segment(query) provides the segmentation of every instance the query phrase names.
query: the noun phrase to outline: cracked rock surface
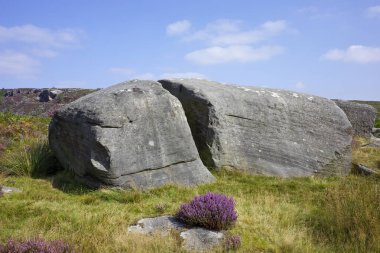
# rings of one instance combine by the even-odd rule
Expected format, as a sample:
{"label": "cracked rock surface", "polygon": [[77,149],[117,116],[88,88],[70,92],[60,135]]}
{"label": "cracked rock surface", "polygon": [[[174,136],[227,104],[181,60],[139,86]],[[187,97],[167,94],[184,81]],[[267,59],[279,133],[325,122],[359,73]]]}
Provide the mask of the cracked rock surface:
{"label": "cracked rock surface", "polygon": [[184,240],[182,246],[183,248],[187,250],[198,251],[204,251],[209,250],[223,242],[224,236],[225,235],[221,232],[211,231],[206,229],[200,228],[193,228],[186,231],[180,233],[181,238],[185,239]]}
{"label": "cracked rock surface", "polygon": [[254,174],[270,175],[287,177],[294,176],[329,175],[345,175],[350,171],[351,161],[352,126],[344,112],[331,100],[311,95],[282,90],[245,86],[227,85],[211,81],[196,79],[172,79],[159,81],[163,86],[181,101],[202,160],[206,166],[221,168],[225,167],[234,169],[245,170]]}
{"label": "cracked rock surface", "polygon": [[150,218],[145,218],[138,221],[136,225],[128,227],[128,232],[133,233],[139,233],[149,235],[155,234],[159,234],[163,236],[168,236],[171,230],[174,230],[180,233],[180,236],[183,240],[182,244],[182,248],[192,251],[204,251],[209,250],[216,246],[220,245],[224,239],[224,234],[221,232],[213,231],[206,229],[197,227],[189,228],[184,224],[178,221],[172,216],[162,216],[158,217]]}
{"label": "cracked rock surface", "polygon": [[142,219],[137,222],[137,225],[131,226],[128,228],[128,232],[131,232],[145,234],[149,234],[158,233],[162,235],[167,235],[169,234],[171,230],[175,230],[179,231],[185,229],[185,225],[175,219],[174,217],[170,216],[163,216],[159,217],[151,218],[146,218]]}
{"label": "cracked rock surface", "polygon": [[354,130],[355,135],[361,136],[367,138],[371,138],[372,134],[372,129],[374,125],[376,117],[376,109],[370,105],[365,104],[361,104],[350,101],[340,100],[334,100],[337,105],[344,111],[352,125]]}
{"label": "cracked rock surface", "polygon": [[107,185],[143,189],[153,188],[169,183],[189,186],[213,181],[215,179],[202,163],[192,137],[181,103],[157,82],[135,80],[121,83],[85,96],[65,106],[56,112],[49,127],[49,142],[52,149],[63,166],[67,169],[74,171],[78,179],[91,186]]}

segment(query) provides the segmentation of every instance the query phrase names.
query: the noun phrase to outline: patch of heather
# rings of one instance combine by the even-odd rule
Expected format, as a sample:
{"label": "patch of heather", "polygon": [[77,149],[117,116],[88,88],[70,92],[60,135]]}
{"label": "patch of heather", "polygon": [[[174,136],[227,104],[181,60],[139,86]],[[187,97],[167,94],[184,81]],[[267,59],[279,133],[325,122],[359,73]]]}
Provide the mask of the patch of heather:
{"label": "patch of heather", "polygon": [[194,199],[189,203],[183,204],[180,208],[176,215],[177,219],[178,219],[187,224],[195,226],[199,226],[204,227],[208,229],[218,230],[222,230],[230,228],[237,220],[237,213],[235,209],[235,202],[232,197],[230,198],[224,195],[211,192],[207,193],[207,194],[194,197]]}
{"label": "patch of heather", "polygon": [[40,239],[34,239],[23,241],[17,241],[11,239],[5,244],[0,246],[0,253],[73,253],[75,252],[74,248],[67,243],[63,241],[59,240],[53,241],[47,241]]}

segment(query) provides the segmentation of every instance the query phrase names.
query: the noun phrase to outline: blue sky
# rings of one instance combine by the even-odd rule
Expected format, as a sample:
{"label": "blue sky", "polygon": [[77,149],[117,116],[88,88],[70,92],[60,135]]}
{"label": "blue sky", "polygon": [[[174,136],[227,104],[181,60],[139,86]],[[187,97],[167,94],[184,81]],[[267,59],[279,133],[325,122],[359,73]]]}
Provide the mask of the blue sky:
{"label": "blue sky", "polygon": [[255,1],[225,0],[162,1],[72,0],[40,1],[0,0],[0,87],[7,88],[32,87],[83,87],[93,88],[104,87],[130,79],[158,79],[172,77],[198,77],[223,82],[286,89],[318,95],[330,98],[380,100],[380,1],[339,1]]}

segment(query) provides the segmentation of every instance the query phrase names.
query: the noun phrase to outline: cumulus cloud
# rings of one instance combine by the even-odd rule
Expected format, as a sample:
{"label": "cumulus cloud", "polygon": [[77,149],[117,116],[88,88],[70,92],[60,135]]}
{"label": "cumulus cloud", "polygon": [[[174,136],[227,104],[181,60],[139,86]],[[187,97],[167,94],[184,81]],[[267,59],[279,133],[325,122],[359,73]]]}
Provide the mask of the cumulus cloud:
{"label": "cumulus cloud", "polygon": [[353,45],[348,47],[348,48],[344,50],[338,49],[334,49],[330,50],[325,54],[322,57],[322,59],[334,61],[338,61],[358,63],[373,63],[380,62],[380,48],[363,46],[361,45]]}
{"label": "cumulus cloud", "polygon": [[36,77],[40,63],[38,58],[53,58],[58,56],[60,51],[69,48],[77,48],[80,44],[83,34],[82,30],[72,29],[54,29],[56,30],[41,27],[30,24],[26,24],[24,25],[7,27],[0,25],[0,46],[2,43],[2,48],[9,49],[1,53],[0,61],[1,65],[0,74],[13,76],[17,78],[25,78]]}
{"label": "cumulus cloud", "polygon": [[22,79],[30,79],[35,77],[39,70],[40,63],[29,56],[25,54],[16,52],[8,51],[0,52],[0,75],[6,75],[15,76]]}
{"label": "cumulus cloud", "polygon": [[206,24],[204,28],[198,30],[194,29],[190,32],[190,22],[185,22],[181,21],[168,25],[167,34],[177,34],[184,42],[200,42],[206,45],[202,48],[188,53],[183,57],[187,60],[197,64],[204,65],[220,64],[236,62],[242,63],[263,60],[267,60],[283,52],[283,48],[279,46],[265,45],[256,46],[259,43],[263,43],[268,40],[285,32],[291,30],[287,22],[283,20],[267,21],[254,28],[247,28],[245,24],[240,20],[220,19]]}
{"label": "cumulus cloud", "polygon": [[190,30],[191,27],[191,23],[187,20],[183,20],[179,21],[169,24],[166,29],[166,33],[169,35],[178,35],[183,34]]}
{"label": "cumulus cloud", "polygon": [[255,43],[266,40],[277,35],[278,35],[288,29],[288,25],[286,21],[282,20],[274,21],[269,21],[262,24],[258,27],[254,29],[244,30],[243,27],[243,22],[236,20],[217,20],[217,21],[207,24],[205,28],[194,33],[186,37],[185,40],[191,41],[194,40],[202,40],[207,42],[212,45],[222,46],[225,45],[235,45],[250,44]]}
{"label": "cumulus cloud", "polygon": [[372,18],[376,17],[380,17],[380,5],[376,5],[378,6],[373,6],[368,8],[367,11],[367,16]]}
{"label": "cumulus cloud", "polygon": [[220,64],[234,62],[238,62],[242,63],[263,60],[267,60],[274,56],[280,54],[285,50],[281,47],[277,46],[264,46],[256,48],[246,45],[237,46],[219,47],[220,46],[210,47],[205,49],[197,50],[187,54],[185,57],[185,59],[198,64],[205,65]]}
{"label": "cumulus cloud", "polygon": [[27,24],[28,25],[16,26],[10,27],[0,26],[0,42],[19,42],[23,43],[36,44],[41,46],[56,47],[61,47],[78,46],[83,32],[79,30],[71,29],[51,30],[33,25]]}

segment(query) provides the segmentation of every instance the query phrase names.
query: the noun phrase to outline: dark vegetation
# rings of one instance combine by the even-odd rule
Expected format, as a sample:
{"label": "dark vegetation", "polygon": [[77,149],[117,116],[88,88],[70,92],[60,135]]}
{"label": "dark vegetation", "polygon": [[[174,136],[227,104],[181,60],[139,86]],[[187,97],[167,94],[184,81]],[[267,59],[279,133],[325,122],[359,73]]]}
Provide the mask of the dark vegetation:
{"label": "dark vegetation", "polygon": [[[41,116],[43,117],[52,116],[54,112],[65,104],[69,103],[83,96],[95,91],[96,90],[84,89],[53,89],[48,90],[57,90],[62,93],[55,96],[54,98],[47,102],[39,102],[39,96],[45,89],[7,89],[9,90],[1,89],[0,92],[0,112],[10,112],[15,114],[24,115]],[[8,92],[12,92],[12,96],[4,96]]]}
{"label": "dark vegetation", "polygon": [[10,240],[3,246],[0,245],[0,253],[73,253],[76,251],[70,245],[62,241],[45,241],[41,239],[35,239],[31,240],[21,241]]}

